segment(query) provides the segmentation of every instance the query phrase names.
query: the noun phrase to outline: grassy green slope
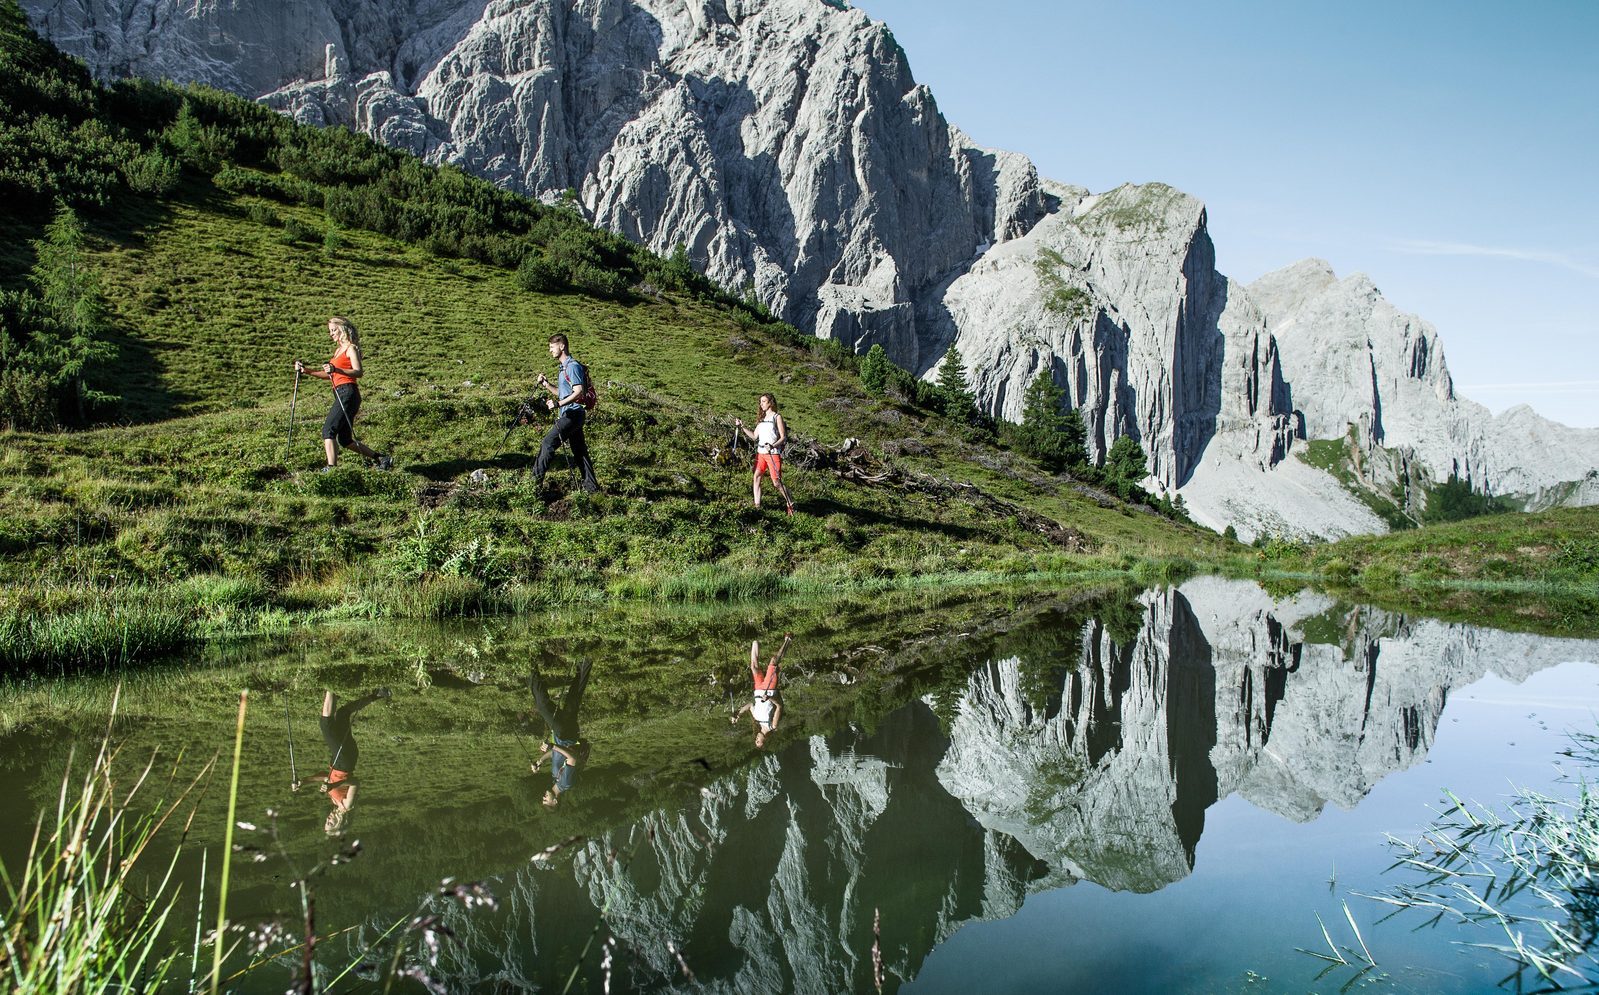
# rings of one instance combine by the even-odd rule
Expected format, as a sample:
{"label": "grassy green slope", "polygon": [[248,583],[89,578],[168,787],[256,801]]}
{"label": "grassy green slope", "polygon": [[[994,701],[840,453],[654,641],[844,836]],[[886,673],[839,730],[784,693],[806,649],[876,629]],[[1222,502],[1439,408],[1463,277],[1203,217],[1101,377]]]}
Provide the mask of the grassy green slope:
{"label": "grassy green slope", "polygon": [[1500,627],[1577,634],[1599,630],[1599,507],[1558,509],[1540,513],[1491,515],[1380,536],[1359,536],[1312,548],[1285,559],[1331,586],[1367,600]]}
{"label": "grassy green slope", "polygon": [[[850,358],[714,294],[639,292],[610,298],[525,291],[511,270],[334,223],[312,199],[268,199],[237,191],[286,182],[268,166],[232,166],[227,185],[194,168],[163,197],[118,194],[84,215],[119,357],[98,378],[122,397],[122,425],[72,433],[6,433],[0,464],[0,654],[12,665],[105,663],[146,654],[199,634],[271,629],[303,617],[446,616],[605,596],[691,600],[1031,575],[1106,574],[1157,561],[1210,556],[1221,540],[1042,474],[1033,463],[1001,449],[967,442],[968,431],[926,412],[863,393]],[[604,495],[569,494],[571,472],[559,461],[547,495],[535,494],[529,469],[541,427],[519,429],[505,453],[495,454],[506,418],[540,369],[553,372],[544,344],[551,332],[566,331],[603,388],[589,431]],[[331,313],[348,314],[361,327],[367,367],[359,435],[398,458],[393,474],[349,465],[320,476],[319,421],[329,402],[325,382],[302,381],[294,446],[286,453],[293,357],[322,360],[329,350],[323,323]],[[749,462],[721,460],[734,414],[751,415],[757,393],[774,390],[798,441],[787,476],[801,511],[795,518],[748,507]],[[38,211],[0,218],[0,284],[20,288],[43,222]],[[824,464],[844,437],[860,438],[869,452],[851,479]]]}

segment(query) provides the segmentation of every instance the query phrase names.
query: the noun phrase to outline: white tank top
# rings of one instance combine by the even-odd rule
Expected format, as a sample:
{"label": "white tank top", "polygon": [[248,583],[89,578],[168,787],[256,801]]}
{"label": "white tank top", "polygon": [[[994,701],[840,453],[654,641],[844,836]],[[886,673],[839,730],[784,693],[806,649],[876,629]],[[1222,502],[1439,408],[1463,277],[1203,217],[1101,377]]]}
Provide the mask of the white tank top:
{"label": "white tank top", "polygon": [[777,416],[775,412],[770,412],[756,425],[755,430],[758,452],[765,454],[770,454],[779,452],[778,438]]}

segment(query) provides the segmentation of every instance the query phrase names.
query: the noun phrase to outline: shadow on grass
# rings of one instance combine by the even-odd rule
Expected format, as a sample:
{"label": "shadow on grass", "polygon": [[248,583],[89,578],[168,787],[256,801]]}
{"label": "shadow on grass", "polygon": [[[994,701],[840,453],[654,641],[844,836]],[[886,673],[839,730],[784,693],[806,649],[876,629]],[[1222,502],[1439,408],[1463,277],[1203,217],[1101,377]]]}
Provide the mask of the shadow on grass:
{"label": "shadow on grass", "polygon": [[973,540],[985,538],[985,530],[927,518],[893,513],[846,503],[830,497],[800,497],[795,502],[796,514],[807,514],[819,517],[826,517],[836,513],[845,514],[856,526],[877,526],[937,533],[954,539]]}
{"label": "shadow on grass", "polygon": [[[528,469],[533,465],[534,457],[520,452],[502,452],[490,458],[460,458],[429,463],[406,464],[403,468],[406,472],[415,473],[433,481],[450,481],[479,469],[487,471],[507,471]],[[551,476],[557,471],[552,468]]]}

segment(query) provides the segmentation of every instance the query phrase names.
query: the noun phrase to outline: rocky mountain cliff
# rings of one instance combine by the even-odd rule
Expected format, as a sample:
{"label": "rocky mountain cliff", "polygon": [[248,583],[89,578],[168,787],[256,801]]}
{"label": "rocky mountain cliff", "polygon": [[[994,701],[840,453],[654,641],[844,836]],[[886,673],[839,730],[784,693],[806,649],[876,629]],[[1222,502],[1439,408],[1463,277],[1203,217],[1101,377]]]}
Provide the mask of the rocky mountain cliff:
{"label": "rocky mountain cliff", "polygon": [[594,221],[665,253],[681,242],[695,263],[724,285],[749,288],[795,325],[863,349],[880,342],[900,365],[926,373],[953,344],[960,347],[983,405],[1016,419],[1027,380],[1047,370],[1083,411],[1096,456],[1123,433],[1141,439],[1155,488],[1182,492],[1196,518],[1218,528],[1323,535],[1382,530],[1385,523],[1333,476],[1298,459],[1306,439],[1345,438],[1360,486],[1375,493],[1416,491],[1453,475],[1530,507],[1599,501],[1599,431],[1566,429],[1520,409],[1496,418],[1454,394],[1435,329],[1389,306],[1364,276],[1337,280],[1324,263],[1305,261],[1244,288],[1216,271],[1202,203],[1164,185],[1126,186],[1101,194],[1040,179],[1025,156],[979,148],[945,120],[886,26],[830,0],[237,0],[23,0],[38,29],[103,76],[138,74],[204,82],[255,97],[302,120],[353,127],[435,162],[455,163],[514,189],[550,199],[570,190]]}

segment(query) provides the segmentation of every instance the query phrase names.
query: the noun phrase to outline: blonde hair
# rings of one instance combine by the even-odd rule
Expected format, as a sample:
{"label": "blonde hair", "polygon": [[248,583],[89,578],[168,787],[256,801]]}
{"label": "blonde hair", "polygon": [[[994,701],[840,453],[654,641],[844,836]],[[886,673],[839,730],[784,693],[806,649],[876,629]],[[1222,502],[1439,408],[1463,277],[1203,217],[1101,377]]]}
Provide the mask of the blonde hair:
{"label": "blonde hair", "polygon": [[326,819],[324,826],[325,835],[336,836],[342,835],[348,822],[349,815],[348,810],[335,806]]}
{"label": "blonde hair", "polygon": [[346,317],[336,315],[329,318],[329,325],[339,334],[342,339],[351,345],[359,348],[359,334],[355,325]]}

